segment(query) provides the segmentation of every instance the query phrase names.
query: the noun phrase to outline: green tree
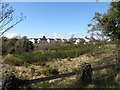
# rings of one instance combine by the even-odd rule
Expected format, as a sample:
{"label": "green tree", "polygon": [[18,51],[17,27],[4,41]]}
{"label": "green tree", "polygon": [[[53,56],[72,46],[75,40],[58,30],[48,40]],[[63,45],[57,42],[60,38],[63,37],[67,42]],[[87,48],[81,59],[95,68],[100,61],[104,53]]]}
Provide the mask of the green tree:
{"label": "green tree", "polygon": [[7,48],[6,42],[7,44],[8,38],[6,37],[2,37],[2,54],[5,54],[7,51],[6,46]]}
{"label": "green tree", "polygon": [[93,18],[93,20],[97,22],[95,28],[96,32],[97,31],[103,32],[101,33],[105,35],[104,36],[110,37],[113,41],[114,40],[118,39],[116,40],[120,39],[120,1],[118,2],[113,2],[109,5],[111,6],[106,13],[102,14],[97,12]]}
{"label": "green tree", "polygon": [[2,53],[3,55],[7,53],[11,53],[11,54],[15,52],[28,52],[32,51],[34,47],[32,42],[27,39],[27,37],[22,37],[18,39],[19,38],[11,38],[11,39],[4,37],[2,37]]}
{"label": "green tree", "polygon": [[23,37],[16,42],[15,47],[15,51],[29,52],[29,51],[33,50],[34,47],[33,46],[32,42],[29,41],[25,35],[24,37]]}
{"label": "green tree", "polygon": [[101,32],[101,34],[103,34],[105,36],[109,37],[111,40],[119,42],[117,44],[118,51],[117,49],[118,53],[117,59],[118,63],[118,67],[117,67],[119,74],[118,72],[117,77],[118,75],[120,80],[120,71],[119,73],[120,69],[120,1],[116,2],[112,2],[111,1],[110,6],[106,13],[102,14],[97,12],[93,18],[93,20],[97,22],[95,26],[95,30]]}

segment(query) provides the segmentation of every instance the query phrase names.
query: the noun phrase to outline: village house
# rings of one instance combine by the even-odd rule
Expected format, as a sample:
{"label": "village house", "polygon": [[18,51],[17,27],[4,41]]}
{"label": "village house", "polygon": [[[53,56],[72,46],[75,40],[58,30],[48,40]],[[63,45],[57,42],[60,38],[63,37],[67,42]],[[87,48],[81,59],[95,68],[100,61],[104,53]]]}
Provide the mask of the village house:
{"label": "village house", "polygon": [[30,40],[32,43],[36,43],[34,41],[34,38],[29,38],[29,42]]}
{"label": "village house", "polygon": [[50,38],[46,38],[44,35],[43,38],[29,38],[29,42],[30,41],[34,43],[68,43],[73,44],[71,43],[75,44],[76,44],[76,45],[81,43],[82,44],[92,44],[90,43],[94,44],[95,43],[90,41],[95,41],[95,39],[93,38],[73,38],[71,42],[71,39],[65,39],[55,38],[57,39]]}
{"label": "village house", "polygon": [[79,44],[81,40],[78,38],[75,42],[74,44]]}
{"label": "village house", "polygon": [[34,43],[39,43],[38,40],[38,38],[35,38],[34,41]]}
{"label": "village house", "polygon": [[75,44],[83,43],[84,45],[85,41],[84,38],[76,38],[75,41],[74,45]]}
{"label": "village house", "polygon": [[63,42],[62,39],[58,38],[55,39],[56,43],[62,43]]}
{"label": "village house", "polygon": [[46,37],[44,35],[43,38],[29,38],[29,42],[30,41],[34,43],[48,43]]}
{"label": "village house", "polygon": [[68,40],[66,39],[62,39],[62,42],[66,43]]}
{"label": "village house", "polygon": [[84,44],[90,44],[90,40],[91,42],[90,38],[82,38],[85,40]]}
{"label": "village house", "polygon": [[30,41],[34,43],[38,43],[38,38],[29,38],[29,42]]}
{"label": "village house", "polygon": [[46,37],[44,35],[43,38],[39,38],[39,43],[48,43]]}
{"label": "village house", "polygon": [[48,38],[47,41],[49,43],[55,43],[56,42],[55,39],[52,38]]}

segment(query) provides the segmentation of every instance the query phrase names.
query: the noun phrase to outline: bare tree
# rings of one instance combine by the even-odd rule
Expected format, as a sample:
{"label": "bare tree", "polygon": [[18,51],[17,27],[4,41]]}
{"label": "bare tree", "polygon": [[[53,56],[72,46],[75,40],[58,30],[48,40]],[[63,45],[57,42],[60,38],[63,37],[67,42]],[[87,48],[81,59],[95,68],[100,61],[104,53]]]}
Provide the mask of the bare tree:
{"label": "bare tree", "polygon": [[8,3],[4,3],[0,2],[0,36],[1,36],[6,32],[12,28],[20,22],[24,20],[26,17],[22,15],[22,12],[20,16],[21,17],[17,17],[15,22],[13,24],[14,18],[13,16],[14,10],[12,7],[10,7]]}

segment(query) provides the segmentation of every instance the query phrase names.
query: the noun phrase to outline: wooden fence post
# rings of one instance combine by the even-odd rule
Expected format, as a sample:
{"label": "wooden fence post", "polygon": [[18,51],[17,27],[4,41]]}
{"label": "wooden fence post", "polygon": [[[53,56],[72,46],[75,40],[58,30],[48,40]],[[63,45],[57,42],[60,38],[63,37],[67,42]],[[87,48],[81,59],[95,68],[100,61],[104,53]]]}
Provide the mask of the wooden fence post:
{"label": "wooden fence post", "polygon": [[83,86],[87,86],[87,85],[92,83],[92,71],[93,71],[90,64],[89,63],[85,63],[84,65],[83,63],[82,70],[80,80],[81,85]]}
{"label": "wooden fence post", "polygon": [[2,88],[2,90],[16,89],[17,90],[18,89],[19,90],[19,86],[27,85],[28,81],[29,80],[22,80],[17,78],[13,75],[11,76],[6,77],[6,78],[3,83]]}

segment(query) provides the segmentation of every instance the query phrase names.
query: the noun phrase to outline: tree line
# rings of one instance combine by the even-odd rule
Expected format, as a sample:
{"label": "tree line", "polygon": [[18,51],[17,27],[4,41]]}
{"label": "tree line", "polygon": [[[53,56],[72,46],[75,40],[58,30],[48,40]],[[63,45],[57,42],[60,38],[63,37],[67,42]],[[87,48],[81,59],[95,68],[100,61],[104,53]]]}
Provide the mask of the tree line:
{"label": "tree line", "polygon": [[32,42],[30,41],[29,40],[26,36],[22,37],[20,39],[16,38],[14,38],[10,39],[6,37],[2,37],[2,53],[3,55],[8,53],[12,53],[11,54],[17,51],[18,52],[28,52],[32,51],[34,47]]}

